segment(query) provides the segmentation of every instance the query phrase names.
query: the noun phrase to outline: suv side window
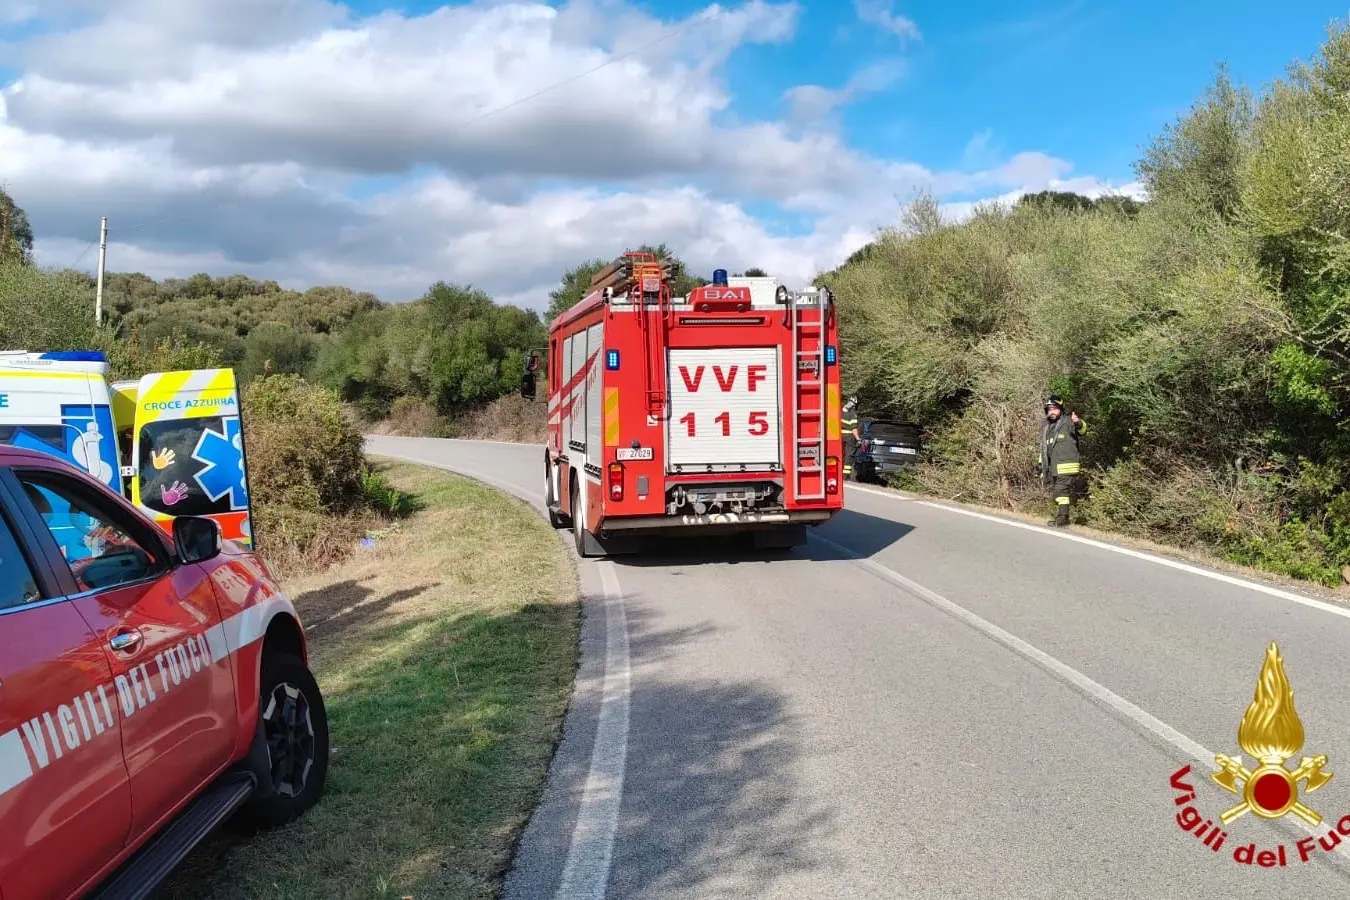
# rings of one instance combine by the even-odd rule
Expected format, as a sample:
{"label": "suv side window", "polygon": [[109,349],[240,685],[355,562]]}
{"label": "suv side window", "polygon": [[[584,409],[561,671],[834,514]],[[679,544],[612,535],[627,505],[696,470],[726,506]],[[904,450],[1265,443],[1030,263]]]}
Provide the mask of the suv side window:
{"label": "suv side window", "polygon": [[86,492],[59,476],[22,472],[16,473],[25,492],[55,540],[70,567],[80,591],[102,590],[147,579],[167,569],[166,565],[145,549],[117,520],[84,497]]}
{"label": "suv side window", "polygon": [[40,599],[40,594],[34,578],[32,567],[21,551],[8,522],[4,516],[0,516],[0,611],[27,605]]}

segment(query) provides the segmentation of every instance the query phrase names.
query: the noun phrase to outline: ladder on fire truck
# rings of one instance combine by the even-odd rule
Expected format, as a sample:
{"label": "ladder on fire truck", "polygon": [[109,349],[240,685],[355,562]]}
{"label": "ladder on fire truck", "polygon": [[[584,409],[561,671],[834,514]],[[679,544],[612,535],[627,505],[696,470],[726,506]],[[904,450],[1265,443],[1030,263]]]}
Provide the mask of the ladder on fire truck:
{"label": "ladder on fire truck", "polygon": [[[796,498],[800,500],[820,500],[826,497],[825,469],[826,433],[826,376],[827,354],[826,327],[830,310],[830,295],[827,289],[804,292],[786,292],[787,315],[790,319],[794,360],[791,370],[793,414],[792,431],[796,455],[794,461]],[[813,481],[819,488],[810,491],[804,486],[807,481]],[[803,371],[812,373],[814,377],[802,378]]]}
{"label": "ladder on fire truck", "polygon": [[[647,252],[628,252],[592,277],[591,290],[609,289],[614,296],[628,295],[632,304],[636,306],[643,343],[644,359],[644,384],[648,417],[663,418],[666,411],[666,334],[670,325],[669,318],[673,312],[673,302],[670,294],[672,281],[677,275],[676,265],[670,260],[658,260],[654,254]],[[653,303],[656,307],[656,316],[651,318],[648,308]]]}

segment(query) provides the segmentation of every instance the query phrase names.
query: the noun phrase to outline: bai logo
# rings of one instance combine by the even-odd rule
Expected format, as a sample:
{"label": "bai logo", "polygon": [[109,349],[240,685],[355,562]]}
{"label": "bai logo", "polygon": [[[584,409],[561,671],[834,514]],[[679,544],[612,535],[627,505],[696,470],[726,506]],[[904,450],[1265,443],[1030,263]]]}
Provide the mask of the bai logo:
{"label": "bai logo", "polygon": [[[1171,775],[1170,786],[1178,793],[1173,802],[1182,809],[1174,816],[1179,827],[1216,853],[1230,836],[1224,828],[1248,813],[1271,821],[1293,814],[1315,828],[1323,823],[1322,816],[1300,800],[1300,783],[1304,795],[1313,793],[1332,780],[1333,774],[1323,770],[1328,761],[1327,755],[1305,756],[1291,769],[1286,763],[1304,746],[1304,728],[1294,706],[1294,697],[1275,641],[1268,646],[1253,700],[1238,725],[1238,744],[1257,764],[1251,770],[1242,763],[1242,756],[1215,755],[1218,770],[1209,774],[1212,781],[1240,800],[1218,815],[1219,824],[1196,808],[1197,790],[1187,779],[1192,773],[1190,764]],[[1258,848],[1254,841],[1233,848],[1232,858],[1236,863],[1266,867],[1286,866],[1295,855],[1299,863],[1307,863],[1317,849],[1331,853],[1350,833],[1350,815],[1346,815],[1324,833],[1297,840],[1294,853],[1281,844],[1273,848]]]}

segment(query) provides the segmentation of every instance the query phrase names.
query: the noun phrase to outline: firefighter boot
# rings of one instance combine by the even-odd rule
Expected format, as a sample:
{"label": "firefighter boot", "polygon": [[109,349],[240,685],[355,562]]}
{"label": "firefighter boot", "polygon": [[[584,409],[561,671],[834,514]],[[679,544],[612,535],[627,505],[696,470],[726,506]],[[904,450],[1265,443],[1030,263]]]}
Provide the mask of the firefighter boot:
{"label": "firefighter boot", "polygon": [[1069,504],[1065,498],[1056,498],[1057,506],[1057,512],[1055,517],[1047,522],[1048,527],[1067,527],[1070,523],[1069,513],[1070,509]]}

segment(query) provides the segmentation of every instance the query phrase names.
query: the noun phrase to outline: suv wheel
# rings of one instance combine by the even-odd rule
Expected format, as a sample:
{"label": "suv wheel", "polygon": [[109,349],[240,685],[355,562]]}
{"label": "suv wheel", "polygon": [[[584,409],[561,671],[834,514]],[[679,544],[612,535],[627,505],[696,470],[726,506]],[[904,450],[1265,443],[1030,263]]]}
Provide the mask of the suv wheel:
{"label": "suv wheel", "polygon": [[323,792],[329,760],[329,734],[323,698],[312,673],[300,659],[290,654],[276,654],[265,659],[262,667],[258,727],[267,750],[273,793],[250,802],[246,810],[247,817],[259,826],[274,827],[292,821],[315,804]]}

